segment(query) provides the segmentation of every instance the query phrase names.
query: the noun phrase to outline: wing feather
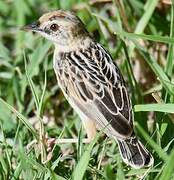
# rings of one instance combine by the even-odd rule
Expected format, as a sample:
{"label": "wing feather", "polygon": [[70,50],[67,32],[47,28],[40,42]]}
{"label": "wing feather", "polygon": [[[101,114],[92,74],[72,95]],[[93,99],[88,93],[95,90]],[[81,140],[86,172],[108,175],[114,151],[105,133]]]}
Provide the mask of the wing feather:
{"label": "wing feather", "polygon": [[[65,83],[69,90],[68,96],[76,104],[80,111],[90,118],[94,119],[101,128],[104,128],[106,125],[107,134],[116,136],[122,138],[126,137],[131,135],[132,131],[132,113],[130,101],[128,96],[123,78],[118,68],[112,61],[112,59],[108,53],[98,44],[95,44],[92,49],[88,50],[82,50],[79,52],[72,52],[68,59],[69,64],[69,68],[71,68],[67,71],[72,73],[68,76],[72,78],[69,81],[66,77]],[[92,56],[89,55],[92,54]]]}

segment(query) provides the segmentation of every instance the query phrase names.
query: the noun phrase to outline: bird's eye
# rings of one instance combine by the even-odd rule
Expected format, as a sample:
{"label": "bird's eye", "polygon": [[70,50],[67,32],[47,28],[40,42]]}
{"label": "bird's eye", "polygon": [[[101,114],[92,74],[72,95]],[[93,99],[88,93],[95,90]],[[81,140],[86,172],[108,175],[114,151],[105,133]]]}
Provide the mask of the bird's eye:
{"label": "bird's eye", "polygon": [[56,24],[52,24],[50,27],[51,30],[53,31],[57,31],[59,28],[60,27]]}

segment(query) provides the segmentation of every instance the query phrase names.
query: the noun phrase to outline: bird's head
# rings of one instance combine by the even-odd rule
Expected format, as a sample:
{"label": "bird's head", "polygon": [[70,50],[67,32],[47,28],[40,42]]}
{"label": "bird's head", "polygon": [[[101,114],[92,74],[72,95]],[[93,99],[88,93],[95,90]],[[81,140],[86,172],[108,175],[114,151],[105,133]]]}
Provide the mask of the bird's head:
{"label": "bird's head", "polygon": [[50,12],[46,14],[45,14],[39,18],[39,20],[31,24],[22,27],[23,30],[33,31],[38,33],[44,37],[50,40],[57,46],[63,47],[72,46],[79,41],[83,39],[85,39],[85,37],[89,37],[89,35],[80,19],[71,12],[67,11],[59,10],[57,11]]}

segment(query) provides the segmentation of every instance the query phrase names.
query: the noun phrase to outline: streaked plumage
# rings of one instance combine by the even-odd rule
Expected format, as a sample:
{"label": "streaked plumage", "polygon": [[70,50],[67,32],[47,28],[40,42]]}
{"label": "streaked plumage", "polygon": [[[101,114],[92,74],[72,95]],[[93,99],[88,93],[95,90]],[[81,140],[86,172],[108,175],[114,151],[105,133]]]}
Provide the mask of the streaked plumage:
{"label": "streaked plumage", "polygon": [[129,137],[132,133],[131,112],[132,114],[129,100],[122,76],[121,75],[118,68],[114,65],[112,60],[108,53],[98,44],[94,42],[90,42],[88,47],[74,51],[62,53],[62,52],[55,55],[54,64],[54,68],[57,75],[58,82],[61,86],[64,93],[68,100],[73,102],[78,108],[87,118],[95,120],[99,126],[103,128],[107,126],[108,133],[118,137],[123,138]]}
{"label": "streaked plumage", "polygon": [[[98,43],[93,39],[85,29],[81,21],[73,14],[69,12],[59,10],[46,14],[39,19],[38,27],[33,30],[40,33],[40,34],[54,42],[55,46],[54,61],[54,69],[57,77],[58,83],[67,99],[71,105],[79,115],[83,121],[94,122],[99,129],[103,129],[107,135],[113,137],[118,143],[121,155],[124,161],[125,162],[133,167],[138,168],[146,166],[150,166],[153,162],[153,158],[150,154],[138,140],[133,131],[133,117],[131,104],[123,78],[118,68],[107,51]],[[59,26],[55,32],[55,24]],[[54,28],[50,28],[52,24],[54,24]]]}

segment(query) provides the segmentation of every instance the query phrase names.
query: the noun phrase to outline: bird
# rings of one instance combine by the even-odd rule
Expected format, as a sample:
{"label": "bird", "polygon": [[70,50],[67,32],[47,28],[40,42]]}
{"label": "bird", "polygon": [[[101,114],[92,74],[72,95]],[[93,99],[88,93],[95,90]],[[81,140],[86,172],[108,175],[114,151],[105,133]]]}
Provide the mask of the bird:
{"label": "bird", "polygon": [[99,43],[95,40],[93,36],[88,32],[80,18],[70,11],[60,10],[55,10],[42,15],[37,21],[22,27],[23,30],[36,32],[53,43],[55,48],[53,58],[53,66],[56,76],[58,84],[62,91],[66,99],[79,116],[86,131],[87,135],[86,142],[91,142],[96,135],[97,130],[103,130],[106,135],[113,138],[118,144],[120,154],[124,162],[133,168],[138,169],[144,167],[149,167],[153,165],[154,160],[151,154],[140,141],[134,132],[133,127],[134,117],[131,102],[123,76],[117,65],[113,60],[109,52]]}

